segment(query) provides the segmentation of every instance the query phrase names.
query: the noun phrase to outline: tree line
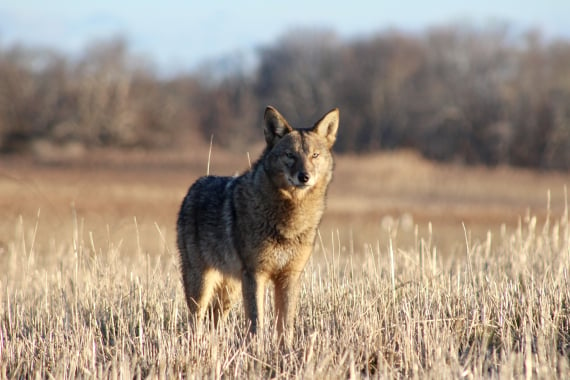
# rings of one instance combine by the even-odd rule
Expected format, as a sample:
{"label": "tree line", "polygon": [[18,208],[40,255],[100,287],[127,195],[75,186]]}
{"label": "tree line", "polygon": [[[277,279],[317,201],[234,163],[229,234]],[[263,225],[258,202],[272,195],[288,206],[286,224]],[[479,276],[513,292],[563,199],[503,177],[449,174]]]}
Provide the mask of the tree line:
{"label": "tree line", "polygon": [[263,108],[269,104],[276,106],[294,126],[299,126],[334,107],[341,109],[341,126],[336,146],[337,151],[362,153],[401,148],[415,149],[430,159],[489,165],[501,164],[563,170],[570,168],[570,41],[563,39],[546,39],[537,30],[515,35],[506,24],[483,28],[452,25],[433,28],[417,34],[390,30],[371,36],[349,40],[338,37],[334,32],[308,29],[289,32],[273,44],[259,48],[255,67],[214,78],[203,70],[163,78],[157,75],[151,64],[131,53],[126,42],[120,38],[90,44],[79,58],[71,58],[54,51],[18,46],[0,46],[0,152],[28,152],[38,140],[59,146],[71,142],[87,146],[142,147],[157,149],[178,147],[182,141],[208,142],[212,134],[216,143],[228,149],[244,151],[248,145],[259,141]]}

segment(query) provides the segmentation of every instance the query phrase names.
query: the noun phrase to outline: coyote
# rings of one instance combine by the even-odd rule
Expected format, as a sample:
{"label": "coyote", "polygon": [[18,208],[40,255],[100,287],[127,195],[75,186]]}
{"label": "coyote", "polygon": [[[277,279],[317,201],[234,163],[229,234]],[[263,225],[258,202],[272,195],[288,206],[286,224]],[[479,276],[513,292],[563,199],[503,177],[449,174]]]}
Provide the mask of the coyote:
{"label": "coyote", "polygon": [[279,339],[290,342],[300,288],[299,278],[312,251],[318,226],[324,211],[326,191],[332,178],[333,164],[331,149],[335,141],[339,122],[339,111],[335,108],[322,117],[312,128],[294,130],[276,109],[268,106],[264,115],[264,131],[266,146],[260,158],[242,175],[234,177],[206,176],[198,179],[190,188],[182,203],[177,222],[177,239],[184,290],[188,307],[199,323],[213,299],[212,314],[214,324],[226,316],[241,291],[246,315],[249,321],[249,332],[255,334],[263,331],[265,290],[268,281],[274,282],[276,326]]}

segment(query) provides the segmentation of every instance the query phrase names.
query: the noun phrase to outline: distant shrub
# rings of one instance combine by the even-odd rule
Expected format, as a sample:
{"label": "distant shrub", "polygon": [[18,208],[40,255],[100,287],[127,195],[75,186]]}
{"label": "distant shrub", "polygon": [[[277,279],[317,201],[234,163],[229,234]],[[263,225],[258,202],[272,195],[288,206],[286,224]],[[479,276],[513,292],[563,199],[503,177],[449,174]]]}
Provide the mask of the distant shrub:
{"label": "distant shrub", "polygon": [[563,170],[570,167],[570,42],[566,40],[546,40],[537,32],[528,32],[521,37],[513,36],[506,25],[499,24],[484,29],[455,25],[430,29],[420,35],[389,31],[374,36],[348,41],[340,39],[332,32],[312,29],[291,33],[259,51],[259,64],[248,73],[233,71],[214,80],[204,70],[167,79],[158,76],[129,52],[125,41],[118,39],[95,43],[87,47],[78,61],[50,51],[0,46],[0,152],[26,151],[35,139],[48,140],[55,144],[76,143],[91,146],[170,148],[188,139],[206,141],[214,134],[216,143],[235,150],[243,150],[259,137],[262,110],[268,104],[275,104],[297,126],[332,107],[340,107],[342,122],[336,149],[341,152],[368,152],[383,149],[413,148],[436,160],[492,165],[506,164]]}

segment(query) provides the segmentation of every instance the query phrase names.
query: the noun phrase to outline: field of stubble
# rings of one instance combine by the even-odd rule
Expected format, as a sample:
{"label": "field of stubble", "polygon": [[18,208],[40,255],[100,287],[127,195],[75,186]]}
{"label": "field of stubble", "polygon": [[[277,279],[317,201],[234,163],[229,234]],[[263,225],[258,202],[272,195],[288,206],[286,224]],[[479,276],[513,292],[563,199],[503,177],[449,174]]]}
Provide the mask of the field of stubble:
{"label": "field of stubble", "polygon": [[[158,157],[137,153],[126,156],[100,153],[77,161],[38,163],[29,159],[7,158],[0,161],[0,377],[226,377],[325,378],[372,377],[447,378],[509,377],[566,378],[570,377],[570,288],[567,277],[570,264],[570,235],[564,189],[570,175],[498,168],[492,169],[430,164],[410,153],[338,158],[327,210],[313,256],[304,273],[301,300],[292,350],[280,350],[271,338],[271,323],[264,340],[245,340],[242,306],[236,307],[222,326],[195,334],[188,331],[188,317],[178,273],[174,229],[178,205],[191,182],[206,171],[206,157],[202,152],[184,157],[166,153]],[[247,167],[247,159],[213,151],[210,173],[230,175]]]}

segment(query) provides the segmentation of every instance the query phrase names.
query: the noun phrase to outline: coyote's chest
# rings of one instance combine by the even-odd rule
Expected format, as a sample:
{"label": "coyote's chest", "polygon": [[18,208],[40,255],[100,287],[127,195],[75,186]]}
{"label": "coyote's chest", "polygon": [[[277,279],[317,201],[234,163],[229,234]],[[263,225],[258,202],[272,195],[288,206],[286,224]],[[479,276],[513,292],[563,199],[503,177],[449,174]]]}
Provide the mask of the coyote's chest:
{"label": "coyote's chest", "polygon": [[[258,267],[269,273],[278,272],[303,256],[306,252],[311,250],[313,245],[317,227],[322,213],[303,204],[292,204],[282,201],[278,203],[268,202],[261,207],[255,207],[259,212],[255,217],[253,216],[238,222],[238,228],[244,232],[240,235],[244,240],[244,245],[251,247],[243,257],[246,261],[251,260]],[[257,225],[254,220],[260,222]]]}
{"label": "coyote's chest", "polygon": [[274,233],[278,243],[285,245],[296,244],[312,244],[312,239],[323,214],[324,204],[324,200],[312,194],[301,202],[285,201],[277,201],[268,207],[275,211],[270,214],[274,217],[272,221]]}
{"label": "coyote's chest", "polygon": [[320,215],[303,214],[303,211],[297,211],[295,217],[283,219],[285,220],[278,220],[275,224],[274,235],[277,245],[303,245],[312,243],[312,237],[320,221]]}

